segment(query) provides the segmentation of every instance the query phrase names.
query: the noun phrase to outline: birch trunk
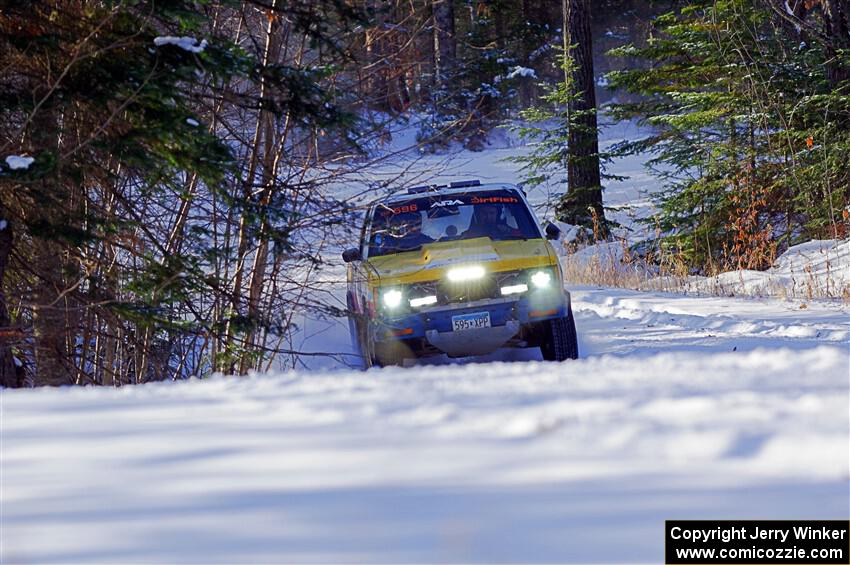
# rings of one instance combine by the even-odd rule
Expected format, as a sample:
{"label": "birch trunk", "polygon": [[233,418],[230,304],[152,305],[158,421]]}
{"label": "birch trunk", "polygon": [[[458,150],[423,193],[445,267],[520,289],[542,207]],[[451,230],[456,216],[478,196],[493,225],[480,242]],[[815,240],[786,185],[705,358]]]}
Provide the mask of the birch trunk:
{"label": "birch trunk", "polygon": [[453,0],[432,0],[433,20],[433,32],[435,67],[435,84],[439,87],[446,87],[453,73],[456,59],[456,44]]}

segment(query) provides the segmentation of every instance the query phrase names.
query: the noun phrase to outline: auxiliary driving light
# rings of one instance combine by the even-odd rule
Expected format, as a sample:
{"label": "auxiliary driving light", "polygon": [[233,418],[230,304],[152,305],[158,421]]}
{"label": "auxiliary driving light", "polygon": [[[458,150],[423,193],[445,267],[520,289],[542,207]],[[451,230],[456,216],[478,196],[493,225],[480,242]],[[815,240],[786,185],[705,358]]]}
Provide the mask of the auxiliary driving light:
{"label": "auxiliary driving light", "polygon": [[397,307],[400,305],[402,298],[402,291],[394,289],[393,290],[389,290],[383,293],[382,297],[384,305],[388,308],[392,309]]}
{"label": "auxiliary driving light", "polygon": [[453,282],[459,282],[479,279],[485,276],[485,270],[483,266],[479,265],[472,265],[470,266],[460,267],[452,269],[447,272],[447,278]]}
{"label": "auxiliary driving light", "polygon": [[418,308],[424,306],[435,304],[437,301],[437,297],[433,295],[419,298],[410,299],[409,303],[412,308]]}
{"label": "auxiliary driving light", "polygon": [[543,288],[548,287],[551,281],[551,273],[544,271],[538,271],[531,276],[531,281],[536,288]]}
{"label": "auxiliary driving light", "polygon": [[516,294],[523,293],[528,291],[528,284],[516,284],[518,285],[513,285],[501,287],[501,294],[504,295]]}

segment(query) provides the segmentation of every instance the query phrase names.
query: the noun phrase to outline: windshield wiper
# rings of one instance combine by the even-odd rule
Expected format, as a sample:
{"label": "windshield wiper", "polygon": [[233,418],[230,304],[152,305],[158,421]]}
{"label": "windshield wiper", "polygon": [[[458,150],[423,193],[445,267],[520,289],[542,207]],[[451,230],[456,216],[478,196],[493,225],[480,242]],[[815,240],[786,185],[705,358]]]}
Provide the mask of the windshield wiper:
{"label": "windshield wiper", "polygon": [[424,244],[421,244],[416,246],[410,247],[406,247],[388,246],[381,248],[380,255],[384,255],[392,253],[403,253],[421,250]]}

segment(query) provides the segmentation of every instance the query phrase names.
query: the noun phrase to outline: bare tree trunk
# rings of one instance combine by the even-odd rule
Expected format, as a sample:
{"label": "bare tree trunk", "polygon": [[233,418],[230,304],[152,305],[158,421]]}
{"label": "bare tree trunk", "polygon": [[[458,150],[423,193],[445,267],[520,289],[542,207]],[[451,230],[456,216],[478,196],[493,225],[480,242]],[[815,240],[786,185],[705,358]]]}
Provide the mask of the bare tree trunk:
{"label": "bare tree trunk", "polygon": [[563,0],[567,33],[566,40],[572,61],[572,67],[568,77],[571,95],[568,105],[569,125],[567,167],[568,171],[568,189],[558,206],[559,217],[569,223],[587,226],[595,224],[602,230],[601,236],[606,234],[605,227],[599,157],[595,89],[590,22],[590,0]]}
{"label": "bare tree trunk", "polygon": [[433,32],[435,67],[435,84],[439,87],[446,87],[454,71],[456,59],[456,45],[454,13],[454,8],[452,0],[431,0],[434,21]]}
{"label": "bare tree trunk", "polygon": [[[520,103],[522,107],[530,107],[534,98],[534,91],[535,87],[533,79],[523,78],[519,83]],[[530,67],[531,62],[530,59],[531,54],[536,47],[531,42],[534,36],[531,34],[525,34],[521,41],[520,52],[521,62],[524,67]],[[535,11],[531,4],[531,0],[522,0],[520,5],[521,9],[521,17],[523,22],[531,22],[536,18]]]}
{"label": "bare tree trunk", "polygon": [[[33,290],[33,316],[32,320],[34,343],[35,370],[34,381],[36,385],[58,386],[74,383],[66,337],[69,330],[66,326],[64,269],[68,264],[63,246],[46,235],[34,238],[32,266],[38,279]],[[56,109],[45,106],[36,115],[33,121],[33,140],[35,146],[59,154],[60,127]],[[66,203],[71,199],[58,172],[42,180],[42,190],[57,202]],[[51,225],[57,219],[43,216],[47,212],[41,208],[31,210],[33,220]]]}
{"label": "bare tree trunk", "polygon": [[821,0],[824,13],[824,25],[826,34],[830,40],[830,45],[827,45],[827,54],[831,59],[827,66],[827,74],[830,85],[834,88],[841,88],[844,93],[850,90],[850,67],[839,60],[837,49],[850,49],[850,35],[848,35],[848,22],[846,18],[850,18],[850,3],[846,0]]}
{"label": "bare tree trunk", "polygon": [[373,0],[370,4],[375,13],[374,25],[366,31],[365,37],[366,49],[366,58],[368,65],[366,98],[369,106],[383,110],[389,109],[389,85],[387,80],[388,66],[386,47],[386,29],[385,12],[381,6],[384,2],[377,2]]}
{"label": "bare tree trunk", "polygon": [[2,229],[0,229],[0,386],[7,387],[18,387],[23,385],[18,377],[11,348],[11,344],[14,338],[14,332],[10,325],[10,318],[8,310],[5,291],[3,284],[10,254],[14,239],[12,229],[7,220],[2,219]]}
{"label": "bare tree trunk", "polygon": [[[104,386],[115,386],[115,348],[116,346],[114,337],[112,335],[108,335],[102,340],[104,341],[103,364],[101,384]],[[104,331],[109,333],[110,327],[107,321]]]}
{"label": "bare tree trunk", "polygon": [[[259,245],[255,253],[254,262],[248,289],[247,315],[252,325],[247,331],[243,355],[239,367],[239,374],[245,374],[251,366],[250,359],[250,349],[254,348],[256,333],[254,326],[260,318],[260,300],[262,293],[268,261],[269,247],[269,225],[267,217],[262,217],[259,233]],[[267,114],[266,119],[264,140],[263,171],[263,179],[264,187],[260,199],[259,207],[265,212],[269,205],[277,183],[275,176],[280,150],[277,146],[274,128],[274,116]]]}
{"label": "bare tree trunk", "polygon": [[[237,261],[236,269],[234,276],[230,315],[225,329],[225,342],[224,347],[233,349],[236,338],[232,321],[234,316],[238,316],[243,301],[242,288],[245,275],[245,266],[249,249],[250,240],[248,225],[248,219],[244,211],[239,223]],[[263,143],[271,143],[270,139],[264,138],[266,126],[270,114],[269,110],[263,109],[257,114],[255,131],[244,184],[243,198],[250,203],[254,198],[253,189]],[[265,44],[263,54],[263,65],[269,65],[278,60],[280,52],[280,39],[278,31],[280,27],[279,18],[272,15],[268,19]],[[227,373],[233,373],[237,368],[236,359],[228,355],[228,363],[219,365],[218,369]],[[260,87],[260,100],[270,96],[267,82],[263,80]],[[274,0],[271,5],[270,14],[276,9],[278,2]]]}
{"label": "bare tree trunk", "polygon": [[[258,116],[246,185],[245,199],[255,199],[251,193],[258,165],[262,168],[262,189],[258,197],[258,204],[261,209],[268,205],[275,183],[276,162],[282,150],[276,143],[275,137],[274,116],[269,110],[261,110]],[[260,231],[260,244],[256,252],[249,282],[247,305],[249,322],[254,323],[257,317],[257,306],[267,263],[268,245],[266,238],[265,219]],[[280,18],[272,17],[268,20],[263,59],[264,65],[276,64],[280,59],[284,40],[285,29]],[[234,283],[233,296],[233,315],[237,313],[242,300],[242,287],[245,274],[245,263],[249,247],[246,229],[246,219],[243,215],[240,225],[238,265]],[[241,374],[245,373],[248,367],[248,356],[254,337],[253,330],[249,330],[243,341],[243,351],[237,363],[233,358],[230,365],[226,368],[227,372],[237,371]],[[273,95],[264,81],[261,86],[260,99]],[[229,322],[226,339],[231,342],[234,336]],[[272,4],[272,10],[278,4],[276,0]]]}
{"label": "bare tree trunk", "polygon": [[61,248],[52,242],[40,240],[35,243],[35,256],[33,264],[41,279],[37,284],[34,293],[33,319],[35,366],[35,384],[53,386],[72,384],[74,380],[70,367],[66,338],[66,320],[63,304],[62,291],[64,286],[62,278],[58,276],[63,262]]}
{"label": "bare tree trunk", "polygon": [[[494,7],[493,14],[495,37],[495,41],[497,48],[501,51],[506,48],[506,34],[507,36],[505,15],[502,3],[497,1]],[[524,3],[528,0],[523,0]]]}

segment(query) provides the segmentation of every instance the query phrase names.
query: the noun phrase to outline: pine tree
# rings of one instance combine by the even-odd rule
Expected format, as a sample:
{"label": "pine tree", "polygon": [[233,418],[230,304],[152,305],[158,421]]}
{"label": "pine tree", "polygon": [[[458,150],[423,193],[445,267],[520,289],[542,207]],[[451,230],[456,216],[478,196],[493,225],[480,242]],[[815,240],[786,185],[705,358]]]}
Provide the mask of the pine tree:
{"label": "pine tree", "polygon": [[824,31],[826,10],[813,10],[796,28],[774,10],[742,0],[701,1],[656,19],[654,36],[646,47],[625,46],[614,53],[651,62],[647,68],[611,73],[611,85],[646,97],[643,101],[615,106],[615,115],[623,119],[637,119],[656,128],[656,134],[625,144],[624,149],[655,152],[654,160],[667,184],[659,200],[660,213],[656,220],[663,235],[661,243],[686,259],[692,267],[706,272],[726,268],[763,268],[770,265],[776,253],[791,244],[813,238],[846,236],[842,211],[848,205],[850,178],[846,163],[850,157],[850,99],[844,93],[848,83],[837,80],[829,65],[846,66],[847,52],[834,51]]}
{"label": "pine tree", "polygon": [[[331,71],[325,64],[293,65],[235,45],[229,40],[235,15],[286,23],[291,41],[323,62],[343,55],[346,47],[335,38],[354,26],[358,12],[341,0],[202,5],[190,1],[172,0],[161,2],[3,2],[0,9],[0,132],[0,209],[6,238],[0,238],[0,272],[4,291],[0,322],[0,379],[3,383],[20,382],[19,373],[9,375],[16,359],[24,364],[35,384],[136,382],[186,373],[186,363],[200,364],[210,350],[236,355],[264,350],[255,328],[272,326],[255,290],[267,278],[266,269],[253,268],[250,288],[232,284],[232,269],[220,267],[247,260],[247,255],[220,241],[230,239],[235,218],[256,266],[266,242],[273,242],[267,253],[282,256],[295,221],[294,206],[282,202],[275,169],[243,171],[239,157],[249,143],[239,130],[246,116],[264,115],[261,129],[294,122],[308,136],[349,123],[321,86]],[[219,306],[229,298],[245,295],[230,312]],[[273,141],[269,136],[259,143],[268,152]],[[302,209],[318,201],[302,197]]]}
{"label": "pine tree", "polygon": [[569,125],[567,149],[567,176],[568,192],[562,196],[557,208],[558,216],[569,223],[583,226],[600,225],[602,235],[608,234],[603,208],[596,105],[592,42],[590,23],[590,0],[564,0],[565,47],[569,53],[571,64],[565,67],[565,81],[569,86],[571,95],[567,98],[567,106]]}
{"label": "pine tree", "polygon": [[[592,206],[576,210],[569,207],[578,200],[570,200],[571,188],[568,183],[567,166],[571,157],[569,148],[576,129],[585,127],[572,121],[576,116],[571,103],[578,94],[569,79],[573,74],[574,61],[563,49],[552,48],[560,54],[562,79],[545,87],[540,106],[526,109],[520,112],[521,124],[510,126],[531,146],[529,154],[509,159],[521,165],[521,170],[524,174],[523,183],[530,185],[549,183],[562,186],[563,190],[557,190],[557,199],[553,204],[556,219],[585,228],[585,233],[592,234],[596,238],[605,238],[609,227],[603,213],[596,212]],[[609,152],[596,152],[595,157],[598,161],[600,178],[618,180],[622,178],[605,173],[605,167],[615,155]],[[598,136],[598,128],[594,126],[593,135]],[[570,204],[565,207],[565,200]]]}

